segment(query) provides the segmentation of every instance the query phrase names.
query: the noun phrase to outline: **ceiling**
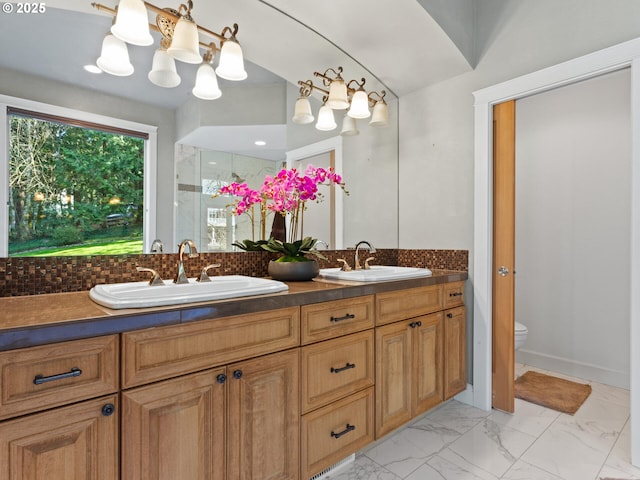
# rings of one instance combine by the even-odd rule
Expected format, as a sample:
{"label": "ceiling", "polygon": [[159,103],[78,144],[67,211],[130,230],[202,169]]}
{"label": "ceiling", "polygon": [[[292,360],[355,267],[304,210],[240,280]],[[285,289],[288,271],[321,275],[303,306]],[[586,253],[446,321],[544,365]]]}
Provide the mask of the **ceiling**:
{"label": "ceiling", "polygon": [[[471,70],[473,61],[468,59],[464,33],[473,27],[460,28],[474,0],[448,0],[443,8],[437,0],[400,0],[372,2],[368,0],[325,0],[321,3],[296,0],[195,0],[192,14],[197,23],[219,33],[225,26],[239,25],[238,38],[245,56],[248,79],[242,82],[219,80],[221,90],[249,84],[290,83],[313,78],[313,72],[343,65],[345,79],[367,77],[367,90],[385,90],[398,96]],[[112,16],[92,7],[90,0],[48,0],[43,14],[13,14],[0,31],[0,67],[21,71],[94,90],[172,109],[179,107],[190,97],[197,66],[177,62],[182,82],[178,87],[170,90],[155,86],[146,77],[151,67],[152,53],[159,43],[160,35],[154,31],[155,47],[129,46],[129,53],[136,70],[131,77],[116,77],[105,74],[90,74],[81,67],[94,63],[100,51],[102,41],[112,22]],[[162,2],[155,5],[178,9],[178,2]],[[115,7],[117,0],[101,0],[107,7]],[[428,14],[426,8],[432,9],[434,16]],[[440,23],[452,34],[450,38]]]}

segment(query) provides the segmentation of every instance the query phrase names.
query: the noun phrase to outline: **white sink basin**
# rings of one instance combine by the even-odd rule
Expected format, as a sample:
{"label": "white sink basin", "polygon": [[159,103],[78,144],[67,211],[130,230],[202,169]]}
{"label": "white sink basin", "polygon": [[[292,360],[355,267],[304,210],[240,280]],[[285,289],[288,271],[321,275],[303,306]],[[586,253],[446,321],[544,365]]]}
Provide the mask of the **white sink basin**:
{"label": "white sink basin", "polygon": [[320,269],[319,276],[325,279],[364,282],[377,282],[399,280],[431,276],[432,272],[428,269],[424,268],[391,266],[380,266],[376,265],[367,269],[343,271],[339,268]]}
{"label": "white sink basin", "polygon": [[237,275],[211,277],[211,282],[196,282],[195,279],[189,279],[189,284],[175,284],[170,280],[165,280],[164,285],[150,286],[147,281],[110,284],[95,285],[89,292],[91,300],[99,304],[112,309],[135,308],[162,306],[223,299],[274,293],[288,290],[288,286],[280,281]]}

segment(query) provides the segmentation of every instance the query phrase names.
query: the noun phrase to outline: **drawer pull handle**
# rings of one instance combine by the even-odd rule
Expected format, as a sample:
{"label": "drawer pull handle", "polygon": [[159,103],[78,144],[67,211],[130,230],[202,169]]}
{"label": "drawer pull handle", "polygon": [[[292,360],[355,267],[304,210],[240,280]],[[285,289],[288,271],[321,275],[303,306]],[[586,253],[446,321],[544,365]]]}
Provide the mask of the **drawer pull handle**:
{"label": "drawer pull handle", "polygon": [[102,411],[103,416],[108,416],[112,415],[115,411],[115,407],[113,404],[109,403],[103,406]]}
{"label": "drawer pull handle", "polygon": [[420,327],[422,326],[422,322],[420,321],[416,321],[418,322],[412,322],[408,325],[412,328]]}
{"label": "drawer pull handle", "polygon": [[339,373],[343,371],[355,368],[356,366],[355,364],[347,362],[344,367],[335,368],[333,367],[330,368],[331,373]]}
{"label": "drawer pull handle", "polygon": [[331,316],[330,321],[333,322],[337,322],[345,320],[347,320],[355,318],[355,316],[356,315],[347,313],[347,314],[341,317],[337,317]]}
{"label": "drawer pull handle", "polygon": [[345,428],[346,429],[342,431],[337,433],[333,431],[331,433],[331,437],[338,439],[342,436],[354,430],[355,430],[356,427],[347,423]]}
{"label": "drawer pull handle", "polygon": [[67,378],[76,377],[80,376],[82,374],[82,370],[78,368],[74,367],[68,372],[59,374],[46,377],[40,374],[35,376],[33,382],[34,384],[38,385],[49,382],[63,379]]}
{"label": "drawer pull handle", "polygon": [[452,292],[450,293],[449,294],[450,297],[462,296],[464,294],[461,292]]}
{"label": "drawer pull handle", "polygon": [[447,318],[453,318],[453,314],[451,313],[447,313]]}

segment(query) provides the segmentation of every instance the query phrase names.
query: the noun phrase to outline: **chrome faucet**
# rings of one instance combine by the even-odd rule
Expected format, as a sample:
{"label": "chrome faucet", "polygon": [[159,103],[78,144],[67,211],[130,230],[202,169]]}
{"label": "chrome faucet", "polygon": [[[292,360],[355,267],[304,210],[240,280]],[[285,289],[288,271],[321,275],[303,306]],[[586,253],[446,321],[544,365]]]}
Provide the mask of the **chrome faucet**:
{"label": "chrome faucet", "polygon": [[195,244],[192,240],[184,239],[178,246],[178,270],[175,278],[173,283],[180,284],[188,283],[188,278],[185,272],[183,258],[183,256],[187,247],[189,248],[188,258],[194,258],[198,257],[198,253]]}
{"label": "chrome faucet", "polygon": [[163,244],[161,240],[159,239],[155,239],[152,243],[150,249],[151,253],[162,253],[163,251]]}
{"label": "chrome faucet", "polygon": [[[364,268],[360,265],[359,258],[359,249],[361,245],[366,245],[368,248],[370,254],[376,253],[376,250],[369,242],[365,241],[361,241],[356,244],[355,248],[355,252],[354,269],[357,270],[363,269]],[[365,265],[364,269],[367,269],[368,265]]]}
{"label": "chrome faucet", "polygon": [[323,244],[324,245],[326,250],[330,249],[328,243],[322,240],[317,240],[314,247],[317,249],[317,248],[319,244]]}

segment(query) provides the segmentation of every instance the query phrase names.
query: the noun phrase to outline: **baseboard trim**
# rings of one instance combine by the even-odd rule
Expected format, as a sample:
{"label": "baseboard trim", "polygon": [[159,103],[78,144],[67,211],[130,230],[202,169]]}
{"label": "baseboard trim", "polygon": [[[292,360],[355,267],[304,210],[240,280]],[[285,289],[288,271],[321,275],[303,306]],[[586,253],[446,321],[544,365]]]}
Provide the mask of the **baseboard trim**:
{"label": "baseboard trim", "polygon": [[580,362],[574,360],[531,351],[525,349],[521,349],[516,352],[516,361],[523,364],[560,373],[562,374],[626,389],[630,389],[630,372],[625,372],[612,370],[586,363]]}
{"label": "baseboard trim", "polygon": [[473,388],[473,384],[467,384],[466,389],[458,394],[454,396],[454,399],[463,403],[473,406],[475,406],[474,401]]}

